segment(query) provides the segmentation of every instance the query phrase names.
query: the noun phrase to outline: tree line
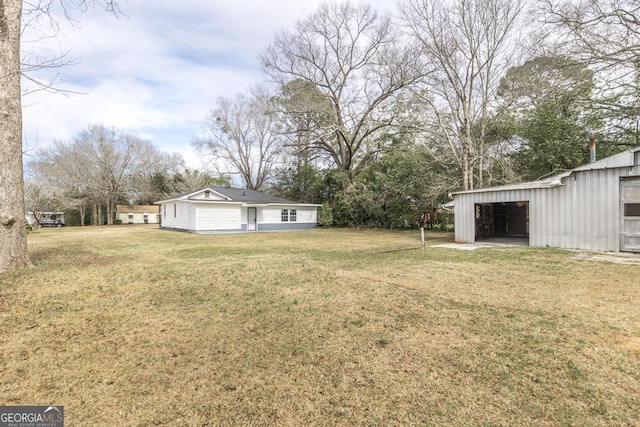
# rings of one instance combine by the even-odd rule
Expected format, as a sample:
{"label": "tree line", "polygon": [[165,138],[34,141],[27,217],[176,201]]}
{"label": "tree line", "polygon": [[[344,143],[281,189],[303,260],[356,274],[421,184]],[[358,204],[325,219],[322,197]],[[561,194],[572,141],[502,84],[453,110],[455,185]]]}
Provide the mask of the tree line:
{"label": "tree line", "polygon": [[[600,158],[638,143],[639,103],[640,4],[633,0],[402,0],[393,15],[380,13],[365,3],[325,3],[309,16],[280,31],[260,55],[266,79],[247,93],[218,99],[205,124],[207,131],[192,142],[209,159],[217,177],[239,176],[248,188],[270,191],[298,201],[323,203],[325,216],[332,225],[411,226],[422,213],[429,212],[448,200],[447,193],[540,178],[589,161],[588,140],[596,140]],[[88,207],[97,219],[108,218],[116,200],[145,201],[165,192],[179,191],[177,175],[197,172],[181,169],[178,160],[158,152],[148,143],[96,124],[68,142],[54,144],[33,163],[36,183],[55,182],[62,199]],[[15,228],[22,173],[19,155],[19,102],[15,104],[15,73],[19,52],[19,0],[10,0],[3,12],[7,25],[0,35],[0,88],[9,120],[2,120],[2,159],[14,159],[0,177],[1,246],[26,249],[21,232]],[[87,149],[87,139],[95,142],[101,132],[119,149],[117,156],[97,148]],[[85,173],[74,167],[72,177],[66,176],[53,165],[64,158],[76,165],[87,165]],[[20,264],[3,251],[1,266]],[[93,2],[117,11],[117,1]],[[104,158],[113,160],[114,169],[106,166]]]}
{"label": "tree line", "polygon": [[34,213],[37,221],[39,212],[62,210],[76,213],[76,225],[113,225],[116,204],[151,204],[170,195],[187,192],[204,186],[229,185],[228,177],[215,177],[205,172],[186,168],[182,157],[179,153],[169,154],[162,152],[150,141],[102,124],[92,124],[68,141],[56,141],[34,153],[26,164],[25,185],[25,209]]}
{"label": "tree line", "polygon": [[452,192],[536,179],[578,166],[589,161],[588,141],[596,140],[600,158],[638,144],[638,59],[640,6],[632,0],[533,1],[519,0],[407,0],[400,2],[396,15],[381,14],[365,3],[325,3],[311,15],[277,34],[260,56],[267,79],[255,88],[232,99],[220,97],[206,122],[207,134],[194,142],[195,147],[219,162],[221,172],[240,175],[249,188],[270,190],[291,199],[324,204],[334,224],[400,227],[413,225],[423,212],[434,212]]}

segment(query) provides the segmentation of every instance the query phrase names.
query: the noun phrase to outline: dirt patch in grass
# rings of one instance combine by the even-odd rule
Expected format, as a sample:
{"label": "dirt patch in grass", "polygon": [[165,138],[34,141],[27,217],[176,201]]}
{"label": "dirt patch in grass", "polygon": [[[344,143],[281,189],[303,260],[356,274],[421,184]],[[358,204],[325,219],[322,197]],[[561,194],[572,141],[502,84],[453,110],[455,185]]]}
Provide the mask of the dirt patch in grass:
{"label": "dirt patch in grass", "polygon": [[[152,227],[98,227],[43,230],[28,237],[35,268],[0,274],[0,404],[64,404],[69,425],[632,425],[640,424],[640,362],[637,338],[640,334],[638,267],[577,260],[568,252],[524,247],[466,252],[445,249],[405,250],[420,247],[419,233],[354,230],[317,230],[301,232],[203,236],[162,231]],[[428,233],[428,244],[442,243],[451,236]]]}
{"label": "dirt patch in grass", "polygon": [[640,356],[640,337],[628,336],[619,336],[618,339],[619,345],[624,349],[633,352],[638,356]]}

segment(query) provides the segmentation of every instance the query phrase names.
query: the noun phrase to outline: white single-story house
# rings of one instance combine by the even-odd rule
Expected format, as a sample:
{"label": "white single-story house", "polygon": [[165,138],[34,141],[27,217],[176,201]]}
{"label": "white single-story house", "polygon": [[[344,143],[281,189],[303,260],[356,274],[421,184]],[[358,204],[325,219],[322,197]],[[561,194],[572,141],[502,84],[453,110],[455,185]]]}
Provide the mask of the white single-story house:
{"label": "white single-story house", "polygon": [[518,237],[526,240],[530,246],[607,251],[640,252],[640,146],[541,180],[509,185],[452,193],[455,215],[455,241],[462,243],[471,243],[488,238],[505,237]]}
{"label": "white single-story house", "polygon": [[299,203],[290,201],[253,190],[236,188],[214,187],[208,187],[186,194],[156,202],[160,207],[161,229],[184,231],[202,234],[221,232],[242,232],[288,230],[308,229],[317,227],[317,208],[322,205]]}
{"label": "white single-story house", "polygon": [[159,206],[155,205],[116,205],[116,220],[120,220],[122,224],[159,224],[160,222]]}

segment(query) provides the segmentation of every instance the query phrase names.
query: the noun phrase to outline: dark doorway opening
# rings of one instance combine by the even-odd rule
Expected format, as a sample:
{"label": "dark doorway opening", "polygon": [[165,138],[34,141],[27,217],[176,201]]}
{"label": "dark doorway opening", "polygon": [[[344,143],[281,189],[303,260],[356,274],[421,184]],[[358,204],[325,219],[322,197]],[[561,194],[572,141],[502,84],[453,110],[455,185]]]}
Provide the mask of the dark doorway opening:
{"label": "dark doorway opening", "polygon": [[476,241],[491,239],[514,239],[525,240],[528,245],[529,229],[529,204],[526,200],[516,202],[508,202],[477,204],[475,205],[476,229]]}

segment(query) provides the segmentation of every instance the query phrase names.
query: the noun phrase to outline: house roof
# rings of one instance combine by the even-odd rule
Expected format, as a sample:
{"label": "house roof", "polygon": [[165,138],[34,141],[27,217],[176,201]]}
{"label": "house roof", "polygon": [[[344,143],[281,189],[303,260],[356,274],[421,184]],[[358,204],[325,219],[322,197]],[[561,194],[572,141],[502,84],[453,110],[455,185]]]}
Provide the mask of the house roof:
{"label": "house roof", "polygon": [[250,203],[297,203],[292,201],[253,190],[234,188],[214,187],[213,190],[229,198],[234,201]]}
{"label": "house roof", "polygon": [[159,209],[157,205],[116,205],[116,211],[119,213],[158,213],[158,209]]}
{"label": "house roof", "polygon": [[539,180],[499,186],[471,190],[455,192],[450,195],[465,194],[485,192],[490,192],[520,190],[547,188],[552,188],[562,185],[562,179],[570,176],[575,172],[592,170],[631,167],[635,165],[640,165],[636,152],[640,152],[640,146],[623,151],[623,152],[607,157],[595,162],[589,163],[561,173],[548,177]]}
{"label": "house roof", "polygon": [[157,204],[165,203],[170,201],[183,200],[194,200],[194,196],[202,193],[207,190],[217,193],[220,197],[220,199],[209,200],[197,199],[200,202],[209,202],[226,203],[224,202],[255,204],[278,204],[313,205],[292,201],[265,193],[253,190],[239,188],[221,187],[206,187],[198,190],[187,193],[180,194],[168,199],[155,202]]}

